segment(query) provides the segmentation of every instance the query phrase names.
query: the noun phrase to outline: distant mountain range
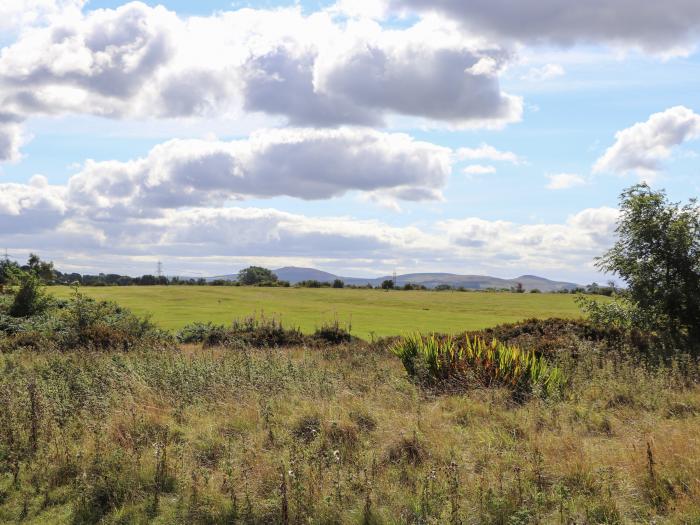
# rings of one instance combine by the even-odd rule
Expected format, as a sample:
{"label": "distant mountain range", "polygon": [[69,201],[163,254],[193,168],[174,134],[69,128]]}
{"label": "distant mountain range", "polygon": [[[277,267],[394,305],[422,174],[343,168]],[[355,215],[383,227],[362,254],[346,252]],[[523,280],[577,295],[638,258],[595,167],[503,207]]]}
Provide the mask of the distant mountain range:
{"label": "distant mountain range", "polygon": [[[428,288],[434,288],[440,285],[449,285],[456,288],[461,287],[473,290],[511,288],[519,282],[527,290],[538,289],[543,292],[575,289],[580,285],[574,283],[555,281],[532,275],[525,275],[511,279],[505,279],[480,275],[462,275],[447,273],[413,273],[396,276],[396,286],[402,286],[408,283],[424,285]],[[308,280],[316,280],[322,282],[332,282],[337,278],[348,284],[360,286],[370,284],[378,287],[384,280],[392,279],[392,276],[387,276],[372,278],[362,278],[338,276],[327,272],[312,268],[290,267],[283,267],[272,271],[282,280],[288,281],[292,284]],[[237,276],[233,274],[214,277],[209,280],[219,279],[235,280]]]}

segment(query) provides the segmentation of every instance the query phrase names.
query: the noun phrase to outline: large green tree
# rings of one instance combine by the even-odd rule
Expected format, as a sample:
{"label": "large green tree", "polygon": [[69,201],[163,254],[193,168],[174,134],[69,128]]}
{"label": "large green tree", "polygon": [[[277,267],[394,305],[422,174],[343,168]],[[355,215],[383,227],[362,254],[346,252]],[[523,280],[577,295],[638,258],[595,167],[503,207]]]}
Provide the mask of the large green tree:
{"label": "large green tree", "polygon": [[620,216],[617,227],[618,240],[606,254],[597,260],[597,267],[603,271],[619,275],[627,284],[627,297],[642,313],[647,327],[667,337],[674,346],[689,344],[697,348],[700,344],[700,208],[694,199],[683,205],[670,201],[664,191],[653,191],[647,184],[638,184],[624,191],[620,198]]}
{"label": "large green tree", "polygon": [[265,282],[276,282],[279,278],[270,270],[262,267],[254,266],[249,267],[241,270],[238,274],[238,282],[244,285],[253,285]]}

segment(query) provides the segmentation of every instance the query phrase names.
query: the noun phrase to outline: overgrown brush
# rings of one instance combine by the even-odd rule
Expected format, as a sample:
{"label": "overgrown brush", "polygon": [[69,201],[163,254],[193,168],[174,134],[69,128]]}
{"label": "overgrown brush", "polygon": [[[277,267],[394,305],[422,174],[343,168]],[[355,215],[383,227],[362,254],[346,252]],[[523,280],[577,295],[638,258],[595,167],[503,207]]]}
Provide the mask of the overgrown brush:
{"label": "overgrown brush", "polygon": [[129,351],[139,348],[161,348],[173,343],[172,335],[159,328],[147,318],[140,317],[113,302],[99,301],[89,298],[77,292],[70,299],[63,301],[54,301],[40,311],[25,317],[10,315],[12,311],[0,311],[0,352],[7,352],[22,348],[38,351],[48,351],[53,350],[66,351],[76,349]]}
{"label": "overgrown brush", "polygon": [[[700,512],[700,441],[691,438],[700,432],[700,389],[686,378],[697,377],[698,362],[678,358],[666,367],[640,363],[634,355],[614,354],[587,344],[576,357],[563,353],[552,362],[567,374],[566,397],[523,396],[521,403],[512,403],[512,389],[494,378],[489,387],[427,395],[415,381],[410,381],[396,356],[356,340],[333,351],[317,351],[299,347],[247,352],[215,348],[205,351],[191,347],[111,353],[102,351],[14,352],[0,355],[0,523],[123,523],[214,524],[311,523],[514,524],[537,523],[695,523]],[[443,371],[443,363],[434,358],[435,370]],[[456,339],[455,356],[464,341]],[[429,366],[416,360],[419,370]]]}
{"label": "overgrown brush", "polygon": [[544,357],[538,356],[535,352],[506,344],[494,339],[489,343],[478,337],[466,337],[458,339],[453,337],[432,335],[426,337],[419,334],[415,334],[396,341],[391,347],[391,351],[401,359],[409,375],[433,386],[453,388],[504,386],[519,394],[529,393],[537,391],[547,395],[552,395],[560,392],[564,384],[564,377],[560,369],[549,364]]}
{"label": "overgrown brush", "polygon": [[339,345],[357,340],[337,320],[323,325],[310,335],[303,334],[298,327],[287,328],[277,317],[267,317],[261,314],[235,320],[228,326],[197,322],[187,325],[176,334],[177,340],[182,343],[202,343],[204,347],[215,347],[220,346],[232,348],[277,348],[287,346],[302,346]]}

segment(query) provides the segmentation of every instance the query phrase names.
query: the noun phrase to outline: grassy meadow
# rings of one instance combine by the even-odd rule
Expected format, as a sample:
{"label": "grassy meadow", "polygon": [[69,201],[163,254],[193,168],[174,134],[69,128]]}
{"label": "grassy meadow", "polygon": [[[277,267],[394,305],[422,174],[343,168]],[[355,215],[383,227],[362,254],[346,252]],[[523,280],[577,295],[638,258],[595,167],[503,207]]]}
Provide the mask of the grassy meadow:
{"label": "grassy meadow", "polygon": [[[455,333],[467,330],[474,330],[530,318],[547,318],[552,317],[575,318],[581,315],[572,294],[528,294],[469,292],[396,291],[349,289],[332,289],[188,286],[130,286],[126,287],[82,287],[81,292],[90,297],[102,300],[112,300],[140,315],[151,315],[153,322],[166,329],[178,329],[189,323],[197,321],[227,324],[233,320],[255,313],[278,317],[287,326],[295,326],[308,333],[324,324],[337,319],[342,325],[351,325],[353,334],[364,339],[404,334],[417,331]],[[48,290],[57,297],[69,297],[73,292],[69,287],[52,287]]]}

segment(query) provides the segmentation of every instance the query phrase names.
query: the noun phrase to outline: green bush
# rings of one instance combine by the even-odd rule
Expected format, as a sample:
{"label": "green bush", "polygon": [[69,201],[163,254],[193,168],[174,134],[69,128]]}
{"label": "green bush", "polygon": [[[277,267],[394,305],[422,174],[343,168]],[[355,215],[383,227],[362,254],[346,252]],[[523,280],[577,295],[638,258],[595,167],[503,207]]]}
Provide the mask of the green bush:
{"label": "green bush", "polygon": [[432,386],[452,388],[488,387],[495,386],[508,387],[518,394],[529,393],[538,390],[547,395],[559,393],[564,383],[562,372],[557,368],[549,365],[545,359],[534,352],[507,345],[495,339],[488,343],[480,337],[468,338],[441,337],[434,335],[426,337],[417,334],[397,340],[391,347],[391,351],[401,359],[408,374]]}
{"label": "green bush", "polygon": [[10,315],[17,317],[27,317],[39,314],[46,310],[50,304],[50,300],[43,288],[40,278],[32,273],[26,272],[21,272],[18,276],[19,286],[9,311]]}
{"label": "green bush", "polygon": [[117,350],[128,351],[138,348],[160,348],[173,342],[172,336],[154,325],[149,319],[136,316],[130,311],[112,302],[97,301],[77,293],[68,301],[53,301],[34,314],[26,317],[14,317],[0,313],[0,351],[10,351],[16,348],[30,348],[36,350],[47,350],[54,349],[63,351],[80,348],[96,350]]}

